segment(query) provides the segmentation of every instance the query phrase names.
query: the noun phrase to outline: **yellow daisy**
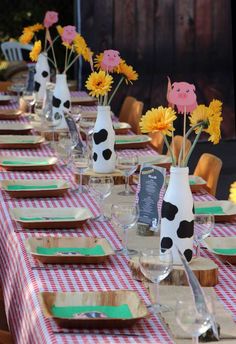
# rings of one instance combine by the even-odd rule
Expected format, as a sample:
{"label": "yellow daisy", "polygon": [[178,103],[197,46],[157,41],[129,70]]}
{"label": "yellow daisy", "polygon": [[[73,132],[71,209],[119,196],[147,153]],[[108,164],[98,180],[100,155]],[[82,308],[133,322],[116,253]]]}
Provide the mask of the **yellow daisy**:
{"label": "yellow daisy", "polygon": [[210,110],[211,108],[212,110],[215,114],[217,114],[221,116],[222,110],[222,102],[216,99],[214,99],[210,102],[209,106]]}
{"label": "yellow daisy", "polygon": [[69,44],[65,42],[62,42],[62,46],[63,44],[66,48],[71,49],[72,49],[72,45]]}
{"label": "yellow daisy", "polygon": [[121,63],[119,66],[119,73],[124,75],[126,79],[126,83],[130,82],[132,85],[132,81],[134,81],[138,79],[138,75],[136,71],[135,70],[134,71],[132,66],[128,65],[125,63]]}
{"label": "yellow daisy", "polygon": [[23,33],[19,38],[19,42],[22,44],[26,44],[30,43],[34,36],[34,32],[30,30],[26,30],[24,29]]}
{"label": "yellow daisy", "polygon": [[176,118],[175,112],[171,107],[165,108],[161,106],[157,107],[159,108],[152,108],[151,110],[147,111],[145,115],[141,118],[140,125],[141,131],[144,133],[153,132],[158,131],[165,135],[171,136],[173,129],[174,131],[173,122]]}
{"label": "yellow daisy", "polygon": [[29,54],[32,61],[37,61],[42,48],[41,45],[41,41],[39,40],[35,42],[31,52],[29,53],[31,54]]}
{"label": "yellow daisy", "polygon": [[232,202],[236,203],[236,182],[235,182],[231,185],[230,190],[230,194],[229,198]]}
{"label": "yellow daisy", "polygon": [[63,32],[63,27],[61,25],[57,25],[56,28],[59,35],[61,36]]}
{"label": "yellow daisy", "polygon": [[108,73],[107,75],[104,71],[100,71],[98,72],[92,72],[88,78],[86,82],[86,88],[90,91],[89,94],[94,97],[104,96],[105,95],[111,90],[111,86],[113,82],[113,78]]}
{"label": "yellow daisy", "polygon": [[[201,122],[204,122],[203,127],[205,127],[207,128],[209,124],[209,118],[213,115],[213,111],[209,108],[204,105],[198,105],[194,111],[193,111],[189,117],[190,122],[190,126],[194,126]],[[195,128],[195,132],[198,133],[200,129],[200,127],[196,127],[198,128]]]}
{"label": "yellow daisy", "polygon": [[44,26],[42,24],[38,23],[34,24],[34,25],[29,27],[31,31],[36,32],[40,31],[40,30],[44,29]]}
{"label": "yellow daisy", "polygon": [[221,131],[220,129],[221,123],[223,119],[216,113],[217,114],[213,114],[209,119],[209,123],[208,128],[207,128],[203,130],[210,135],[209,139],[208,140],[212,142],[214,144],[218,144],[221,137]]}
{"label": "yellow daisy", "polygon": [[101,53],[97,55],[96,56],[94,60],[94,67],[98,70],[102,69],[101,68],[101,63],[103,59],[103,55],[105,54]]}
{"label": "yellow daisy", "polygon": [[90,62],[92,57],[93,53],[90,49],[91,48],[86,47],[82,52],[82,57],[83,55],[84,60]]}

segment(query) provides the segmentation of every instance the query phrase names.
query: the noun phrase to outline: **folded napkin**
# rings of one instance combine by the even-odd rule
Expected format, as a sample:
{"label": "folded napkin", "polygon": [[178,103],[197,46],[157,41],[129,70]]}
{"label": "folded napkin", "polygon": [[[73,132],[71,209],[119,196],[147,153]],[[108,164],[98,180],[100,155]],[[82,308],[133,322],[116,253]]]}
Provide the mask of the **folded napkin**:
{"label": "folded napkin", "polygon": [[7,190],[12,191],[29,190],[33,190],[56,189],[59,187],[55,184],[55,185],[24,185],[9,185],[7,186]]}
{"label": "folded napkin", "polygon": [[58,253],[71,253],[71,252],[75,253],[79,253],[86,256],[101,256],[105,253],[101,245],[97,245],[93,247],[79,247],[81,248],[75,247],[70,247],[72,248],[67,247],[63,248],[64,247],[52,247],[48,248],[44,247],[37,247],[36,251],[38,254],[47,255],[55,255]]}
{"label": "folded napkin", "polygon": [[121,304],[123,305],[115,306],[95,306],[91,305],[87,306],[68,306],[60,307],[53,305],[51,309],[53,316],[61,318],[74,318],[74,314],[79,314],[87,312],[101,312],[109,318],[117,318],[128,319],[132,318],[132,314],[127,304]]}
{"label": "folded napkin", "polygon": [[195,208],[195,214],[206,214],[219,215],[223,215],[225,214],[221,206],[213,206],[211,207],[201,207]]}
{"label": "folded napkin", "polygon": [[220,248],[213,248],[213,251],[218,254],[227,255],[236,255],[236,248],[224,248],[226,249]]}
{"label": "folded napkin", "polygon": [[48,216],[44,216],[40,217],[20,217],[20,220],[25,221],[40,221],[44,220],[45,221],[50,220],[48,221],[53,220],[51,221],[56,220],[72,220],[77,219],[73,216],[68,216],[62,217],[56,216],[52,217]]}
{"label": "folded napkin", "polygon": [[22,161],[15,161],[9,160],[11,161],[5,160],[3,162],[2,160],[2,165],[48,165],[49,162],[47,161],[26,161],[28,162]]}
{"label": "folded napkin", "polygon": [[135,138],[137,139],[133,138],[135,139],[131,138],[133,139],[117,139],[116,138],[115,143],[121,143],[119,144],[124,143],[133,143],[142,142],[146,142],[142,139],[144,138]]}

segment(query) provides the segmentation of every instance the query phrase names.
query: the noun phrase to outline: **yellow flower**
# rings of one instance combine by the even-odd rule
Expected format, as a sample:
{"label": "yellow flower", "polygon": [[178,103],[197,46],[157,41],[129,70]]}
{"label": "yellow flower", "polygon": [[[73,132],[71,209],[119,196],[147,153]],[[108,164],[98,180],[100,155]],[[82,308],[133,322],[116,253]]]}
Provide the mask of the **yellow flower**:
{"label": "yellow flower", "polygon": [[96,56],[94,60],[94,66],[97,70],[101,69],[101,63],[103,59],[103,53],[101,53],[97,55]]}
{"label": "yellow flower", "polygon": [[222,117],[221,117],[217,114],[213,114],[209,119],[209,123],[208,128],[203,130],[204,131],[210,135],[208,140],[212,142],[214,144],[218,144],[221,137],[221,133],[220,126],[222,121]]}
{"label": "yellow flower", "polygon": [[136,71],[134,71],[132,66],[130,66],[125,63],[121,63],[120,65],[119,63],[119,73],[124,75],[126,79],[126,83],[130,82],[132,85],[132,81],[134,81],[138,79],[138,75]]}
{"label": "yellow flower", "polygon": [[82,55],[85,50],[86,50],[87,46],[87,45],[83,37],[79,34],[78,33],[75,37],[75,39],[73,41],[74,46],[75,50],[78,55]]}
{"label": "yellow flower", "polygon": [[19,42],[22,44],[26,44],[30,43],[34,35],[34,32],[30,30],[25,28],[22,35],[19,38]]}
{"label": "yellow flower", "polygon": [[106,95],[111,89],[111,85],[113,82],[113,77],[108,74],[107,74],[103,71],[98,71],[100,72],[95,72],[91,73],[89,77],[86,82],[86,88],[90,91],[89,94],[94,97],[97,97]]}
{"label": "yellow flower", "polygon": [[230,190],[230,194],[229,198],[232,202],[236,203],[236,182],[235,182],[231,185]]}
{"label": "yellow flower", "polygon": [[31,52],[30,53],[30,57],[32,61],[37,61],[38,59],[38,57],[41,51],[41,41],[39,40],[35,42]]}
{"label": "yellow flower", "polygon": [[92,57],[93,53],[90,49],[91,48],[86,47],[82,52],[82,57],[83,55],[84,60],[90,62]]}
{"label": "yellow flower", "polygon": [[158,131],[165,135],[171,136],[173,130],[174,130],[173,126],[173,122],[176,118],[175,112],[171,107],[165,108],[161,106],[157,107],[159,108],[152,108],[151,110],[147,111],[145,115],[141,118],[140,125],[141,131],[144,133],[153,132]]}
{"label": "yellow flower", "polygon": [[62,42],[62,43],[66,48],[71,49],[72,49],[72,45],[69,44],[65,42]]}
{"label": "yellow flower", "polygon": [[[190,122],[190,126],[194,126],[201,122],[204,122],[203,126],[207,128],[209,124],[209,118],[213,115],[213,111],[208,107],[207,107],[204,105],[198,105],[194,111],[191,114],[189,118]],[[200,129],[200,126],[194,129],[196,133],[198,133]]]}
{"label": "yellow flower", "polygon": [[34,32],[37,32],[45,28],[44,27],[42,24],[38,23],[34,24],[34,25],[29,27],[30,30]]}
{"label": "yellow flower", "polygon": [[63,32],[63,27],[61,25],[57,25],[56,28],[59,35],[61,36]]}
{"label": "yellow flower", "polygon": [[209,106],[210,110],[211,108],[213,112],[218,115],[221,116],[222,110],[222,102],[216,99],[214,99],[210,102]]}

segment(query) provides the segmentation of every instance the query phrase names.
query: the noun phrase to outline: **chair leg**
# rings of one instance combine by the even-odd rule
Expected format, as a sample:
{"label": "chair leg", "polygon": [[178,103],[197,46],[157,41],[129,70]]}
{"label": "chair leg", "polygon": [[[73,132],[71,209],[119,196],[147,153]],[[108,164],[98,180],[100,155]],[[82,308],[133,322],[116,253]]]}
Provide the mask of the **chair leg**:
{"label": "chair leg", "polygon": [[13,338],[12,337],[10,333],[11,332],[0,330],[0,344],[14,344]]}

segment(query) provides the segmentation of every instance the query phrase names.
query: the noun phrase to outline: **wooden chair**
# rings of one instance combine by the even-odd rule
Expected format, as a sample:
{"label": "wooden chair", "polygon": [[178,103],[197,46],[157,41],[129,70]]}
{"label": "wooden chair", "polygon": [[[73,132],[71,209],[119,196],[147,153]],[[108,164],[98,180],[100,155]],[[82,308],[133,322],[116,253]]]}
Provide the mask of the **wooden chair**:
{"label": "wooden chair", "polygon": [[[171,146],[172,150],[177,162],[178,162],[178,160],[180,152],[183,142],[183,136],[179,135],[175,135],[173,139],[170,146]],[[186,157],[191,147],[191,141],[188,139],[186,139],[185,148],[185,153],[184,158]],[[170,155],[170,153],[168,149],[167,154],[169,157]]]}
{"label": "wooden chair", "polygon": [[207,183],[207,188],[208,192],[214,196],[215,196],[219,177],[222,166],[222,160],[214,155],[209,153],[205,153],[201,155],[201,156],[194,171],[194,175],[202,177]]}
{"label": "wooden chair", "polygon": [[160,154],[162,154],[163,149],[164,141],[162,134],[159,132],[152,132],[154,133],[149,133],[150,138],[151,136],[152,142],[151,140],[150,144],[154,150],[155,150]]}
{"label": "wooden chair", "polygon": [[8,61],[23,61],[23,59],[22,50],[26,50],[31,51],[33,47],[32,45],[28,44],[24,45],[18,42],[5,42],[1,44],[1,48],[5,58]]}
{"label": "wooden chair", "polygon": [[124,101],[121,108],[119,116],[119,121],[122,122],[126,122],[130,124],[133,132],[136,134],[141,134],[141,129],[140,131],[139,123],[141,118],[143,107],[143,102],[139,101],[135,98],[130,96],[127,96]]}
{"label": "wooden chair", "polygon": [[14,342],[11,333],[9,332],[6,320],[5,312],[4,307],[4,302],[3,297],[2,290],[0,287],[0,320],[1,318],[0,325],[0,344],[13,344]]}
{"label": "wooden chair", "polygon": [[9,87],[13,84],[12,83],[11,81],[0,81],[0,92],[5,92],[9,91]]}

